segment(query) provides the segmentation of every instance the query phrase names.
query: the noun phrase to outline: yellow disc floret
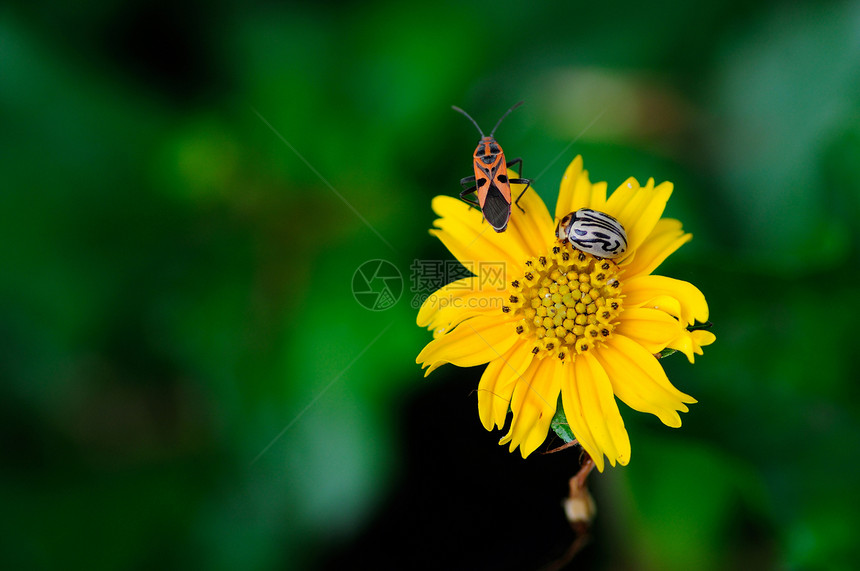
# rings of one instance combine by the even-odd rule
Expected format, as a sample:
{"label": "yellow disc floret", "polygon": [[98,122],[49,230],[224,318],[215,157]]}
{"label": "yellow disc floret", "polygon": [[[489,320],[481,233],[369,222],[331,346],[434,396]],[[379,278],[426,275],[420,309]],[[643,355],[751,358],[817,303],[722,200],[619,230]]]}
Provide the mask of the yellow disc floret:
{"label": "yellow disc floret", "polygon": [[621,283],[618,278],[619,270],[615,262],[582,252],[565,243],[555,246],[550,254],[526,260],[526,271],[522,278],[511,281],[507,311],[520,318],[515,325],[516,333],[532,340],[532,353],[541,358],[551,356],[566,362],[573,356],[590,350],[610,336],[622,307]]}

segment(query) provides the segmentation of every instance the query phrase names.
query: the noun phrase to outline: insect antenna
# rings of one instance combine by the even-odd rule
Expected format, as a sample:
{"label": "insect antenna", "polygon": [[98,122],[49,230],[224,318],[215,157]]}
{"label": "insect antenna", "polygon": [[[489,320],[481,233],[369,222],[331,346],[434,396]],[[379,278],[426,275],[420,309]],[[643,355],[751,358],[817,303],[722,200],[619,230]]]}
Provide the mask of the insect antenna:
{"label": "insect antenna", "polygon": [[521,101],[512,106],[499,120],[490,134],[490,138],[494,136],[495,131],[504,119],[514,110],[520,106],[525,102]]}
{"label": "insect antenna", "polygon": [[475,120],[467,113],[462,109],[456,106],[452,105],[452,109],[462,114],[468,118],[475,126],[483,138],[484,136],[483,132]]}

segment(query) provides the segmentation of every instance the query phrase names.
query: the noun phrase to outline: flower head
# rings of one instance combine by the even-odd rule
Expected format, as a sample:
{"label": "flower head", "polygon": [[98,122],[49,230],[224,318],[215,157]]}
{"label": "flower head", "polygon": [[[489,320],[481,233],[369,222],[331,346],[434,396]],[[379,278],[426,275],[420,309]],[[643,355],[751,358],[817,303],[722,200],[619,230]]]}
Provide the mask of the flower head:
{"label": "flower head", "polygon": [[[651,274],[663,260],[692,238],[677,220],[660,218],[674,186],[666,182],[655,187],[651,178],[644,187],[631,177],[607,198],[606,183],[591,183],[578,156],[563,176],[554,220],[585,207],[611,215],[627,232],[627,250],[616,259],[605,259],[580,251],[557,238],[555,222],[536,192],[527,192],[520,202],[526,214],[515,211],[506,233],[490,232],[479,211],[450,196],[435,197],[432,209],[440,216],[432,231],[464,265],[478,269],[478,276],[455,281],[432,294],[419,310],[417,323],[432,330],[434,338],[416,358],[429,373],[446,363],[462,366],[488,364],[478,387],[479,416],[485,428],[504,427],[509,409],[513,415],[508,433],[499,441],[526,457],[544,441],[560,400],[572,433],[602,472],[605,454],[611,464],[627,464],[631,454],[630,443],[615,397],[637,411],[652,413],[668,426],[678,427],[687,404],[697,402],[671,385],[655,355],[668,348],[683,352],[690,361],[716,339],[711,332],[688,328],[709,318],[704,294],[687,282]],[[502,263],[506,273],[502,284],[481,270]]]}

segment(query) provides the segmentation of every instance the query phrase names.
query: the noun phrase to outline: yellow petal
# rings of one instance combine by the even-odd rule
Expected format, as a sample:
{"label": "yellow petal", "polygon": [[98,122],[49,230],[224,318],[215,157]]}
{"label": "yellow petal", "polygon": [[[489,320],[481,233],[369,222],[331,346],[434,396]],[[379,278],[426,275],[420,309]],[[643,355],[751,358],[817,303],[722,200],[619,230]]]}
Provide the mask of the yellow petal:
{"label": "yellow petal", "polygon": [[677,427],[681,425],[681,419],[676,411],[687,412],[688,408],[683,404],[697,402],[693,398],[679,391],[670,383],[657,359],[638,343],[614,332],[605,345],[595,351],[595,355],[608,374],[615,394],[630,407],[636,410],[656,415],[666,426]]}
{"label": "yellow petal", "polygon": [[703,354],[701,347],[695,348],[692,337],[689,331],[683,330],[679,335],[668,344],[669,348],[676,350],[684,354],[688,359],[691,364],[694,363],[694,353]]}
{"label": "yellow petal", "polygon": [[583,170],[583,164],[582,157],[578,155],[567,168],[562,180],[556,207],[555,218],[556,222],[571,212],[584,208],[588,208],[603,211],[605,207],[606,197],[606,182],[600,182],[592,184],[589,180],[588,171]]}
{"label": "yellow petal", "polygon": [[[449,196],[436,196],[432,202],[432,208],[441,217],[433,222],[437,229],[431,230],[431,234],[436,235],[465,266],[483,262],[503,261],[512,263],[519,270],[528,257],[547,250],[554,231],[553,224],[545,205],[535,190],[530,188],[523,194],[518,206],[512,205],[511,219],[506,231],[497,233],[484,221],[481,212],[460,200]],[[512,185],[512,195],[515,200],[525,188],[525,185]],[[468,268],[477,274],[477,268]]]}
{"label": "yellow petal", "polygon": [[[680,304],[680,315],[675,315],[685,324],[691,325],[696,321],[703,323],[707,321],[709,313],[708,306],[704,296],[700,290],[688,282],[662,276],[647,275],[625,280],[624,284],[625,304],[654,306],[653,300],[661,296],[668,296],[677,300]],[[664,312],[669,308],[663,307]]]}
{"label": "yellow petal", "polygon": [[561,383],[561,377],[556,374],[552,359],[533,360],[524,376],[516,383],[511,402],[513,417],[508,434],[500,440],[500,444],[510,443],[511,453],[519,446],[523,459],[532,453],[546,438],[550,424],[556,410]]}
{"label": "yellow petal", "polygon": [[463,320],[473,316],[489,313],[498,314],[505,300],[506,294],[503,282],[500,289],[494,284],[480,284],[479,277],[473,276],[455,281],[441,288],[429,296],[422,305],[416,319],[418,325],[433,330],[435,336],[451,329]]}
{"label": "yellow petal", "polygon": [[682,352],[688,359],[690,363],[694,363],[694,354],[703,355],[702,347],[709,345],[714,342],[716,338],[714,334],[709,331],[701,330],[688,331],[685,329],[680,333],[678,337],[668,344],[668,347]]}
{"label": "yellow petal", "polygon": [[580,396],[573,366],[569,364],[563,365],[559,362],[554,366],[563,374],[562,403],[567,422],[577,441],[593,460],[598,470],[602,472],[604,467],[604,453],[598,445],[585,417],[584,404]]}
{"label": "yellow petal", "polygon": [[431,341],[418,355],[416,362],[422,364],[422,368],[429,367],[425,376],[443,364],[448,363],[463,367],[479,365],[497,358],[509,350],[517,338],[512,320],[504,320],[497,315],[475,316],[466,320],[451,331]]}
{"label": "yellow petal", "polygon": [[652,298],[647,290],[642,290],[631,295],[625,295],[624,304],[625,311],[631,309],[638,307],[645,307],[653,309],[657,309],[673,317],[680,318],[682,312],[681,307],[681,303],[676,299],[668,295],[659,295]]}
{"label": "yellow petal", "polygon": [[[523,245],[522,251],[529,256],[533,256],[537,253],[546,251],[552,246],[551,242],[555,239],[553,221],[544,202],[535,189],[530,187],[524,193],[519,201],[519,207],[513,204],[511,218],[508,228],[504,234],[510,234],[516,243]],[[512,185],[512,197],[515,201],[524,190],[526,185]],[[516,172],[510,171],[509,176],[516,176]]]}
{"label": "yellow petal", "polygon": [[[514,346],[506,357],[505,366],[500,370],[496,385],[502,393],[510,395],[518,382],[522,382],[522,379],[534,359],[534,355],[532,352],[532,343],[525,340],[520,340]],[[507,408],[503,411],[495,408],[495,415],[494,420],[498,428],[503,428],[504,426],[507,413]]]}
{"label": "yellow petal", "polygon": [[[510,402],[510,394],[505,394],[500,392],[496,382],[501,368],[505,366],[505,362],[502,357],[490,361],[481,378],[478,388],[478,401],[479,417],[483,425],[486,430],[492,430],[494,426],[495,410],[498,408],[504,408],[506,412]],[[510,385],[510,392],[513,393],[513,385]]]}
{"label": "yellow petal", "polygon": [[462,201],[449,196],[436,196],[432,202],[432,208],[441,217],[433,222],[436,229],[429,230],[431,234],[438,237],[454,256],[472,272],[477,273],[476,265],[481,262],[494,262],[509,263],[519,268],[526,256],[523,245],[514,243],[513,239],[505,233],[497,234],[483,219],[481,212]]}
{"label": "yellow petal", "polygon": [[633,253],[648,237],[654,229],[664,210],[673,189],[672,183],[666,181],[654,189],[654,180],[650,178],[645,187],[640,187],[637,181],[633,178],[628,178],[606,201],[605,212],[618,220],[626,230],[628,239],[628,250]]}
{"label": "yellow petal", "polygon": [[628,337],[641,345],[652,354],[660,352],[665,348],[685,330],[677,320],[668,314],[657,309],[647,308],[625,308],[619,317],[619,323],[615,330],[619,334]]}
{"label": "yellow petal", "polygon": [[716,338],[715,334],[710,331],[704,330],[696,330],[691,332],[693,339],[694,343],[701,347],[707,346],[715,342]]}
{"label": "yellow petal", "polygon": [[620,266],[625,270],[625,276],[629,278],[649,274],[657,268],[665,259],[683,245],[692,239],[692,234],[684,234],[680,221],[668,218],[659,220],[650,234],[629,257],[620,262]]}
{"label": "yellow petal", "polygon": [[488,430],[492,430],[493,425],[503,428],[516,382],[520,380],[527,370],[532,360],[531,345],[523,340],[519,340],[501,357],[490,362],[481,379],[478,390],[478,399],[479,415],[483,425]]}
{"label": "yellow petal", "polygon": [[625,466],[630,460],[630,442],[616,402],[610,381],[604,369],[591,354],[586,353],[577,356],[574,362],[574,383],[578,391],[583,416],[593,436],[600,455],[605,454],[614,467],[616,461]]}

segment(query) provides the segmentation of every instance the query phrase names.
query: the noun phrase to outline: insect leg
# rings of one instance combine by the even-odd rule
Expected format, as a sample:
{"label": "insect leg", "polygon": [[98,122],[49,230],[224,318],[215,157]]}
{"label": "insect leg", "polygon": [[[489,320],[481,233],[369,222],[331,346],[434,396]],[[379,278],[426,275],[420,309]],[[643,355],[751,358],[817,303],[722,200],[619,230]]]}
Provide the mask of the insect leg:
{"label": "insect leg", "polygon": [[[478,185],[471,183],[476,183],[476,176],[469,176],[460,180],[460,184],[464,189],[460,194],[460,199],[478,209],[481,210],[480,204],[476,201],[470,200],[464,197],[477,191]],[[485,183],[487,179],[481,179],[481,184]],[[482,224],[484,219],[482,210]],[[473,186],[467,186],[471,184]]]}
{"label": "insect leg", "polygon": [[[522,162],[522,158],[518,157],[507,162],[506,165],[507,168],[511,168],[513,165],[518,164],[520,165],[520,171],[522,171],[523,165]],[[518,173],[522,176],[522,172]]]}
{"label": "insect leg", "polygon": [[[514,203],[519,209],[520,207],[521,212],[525,213],[524,209],[518,204],[519,200],[528,189],[530,187],[531,179],[519,178],[512,178],[514,179],[509,179],[509,183],[514,184],[525,184],[526,186],[517,198]],[[522,171],[523,165],[522,158],[519,157],[507,162],[506,167],[509,168],[516,164],[520,164],[520,171]]]}
{"label": "insect leg", "polygon": [[[477,184],[472,186],[464,189],[459,195],[460,199],[469,204],[480,210],[480,204],[475,200],[471,200],[466,198],[467,195],[475,193],[477,189]],[[474,179],[474,177],[466,177],[461,182],[465,188],[464,182],[468,183],[468,178]]]}
{"label": "insect leg", "polygon": [[509,182],[513,184],[525,184],[526,186],[515,201],[514,204],[524,213],[525,213],[524,209],[518,204],[519,201],[525,193],[530,187],[532,181],[529,179],[509,179]]}

